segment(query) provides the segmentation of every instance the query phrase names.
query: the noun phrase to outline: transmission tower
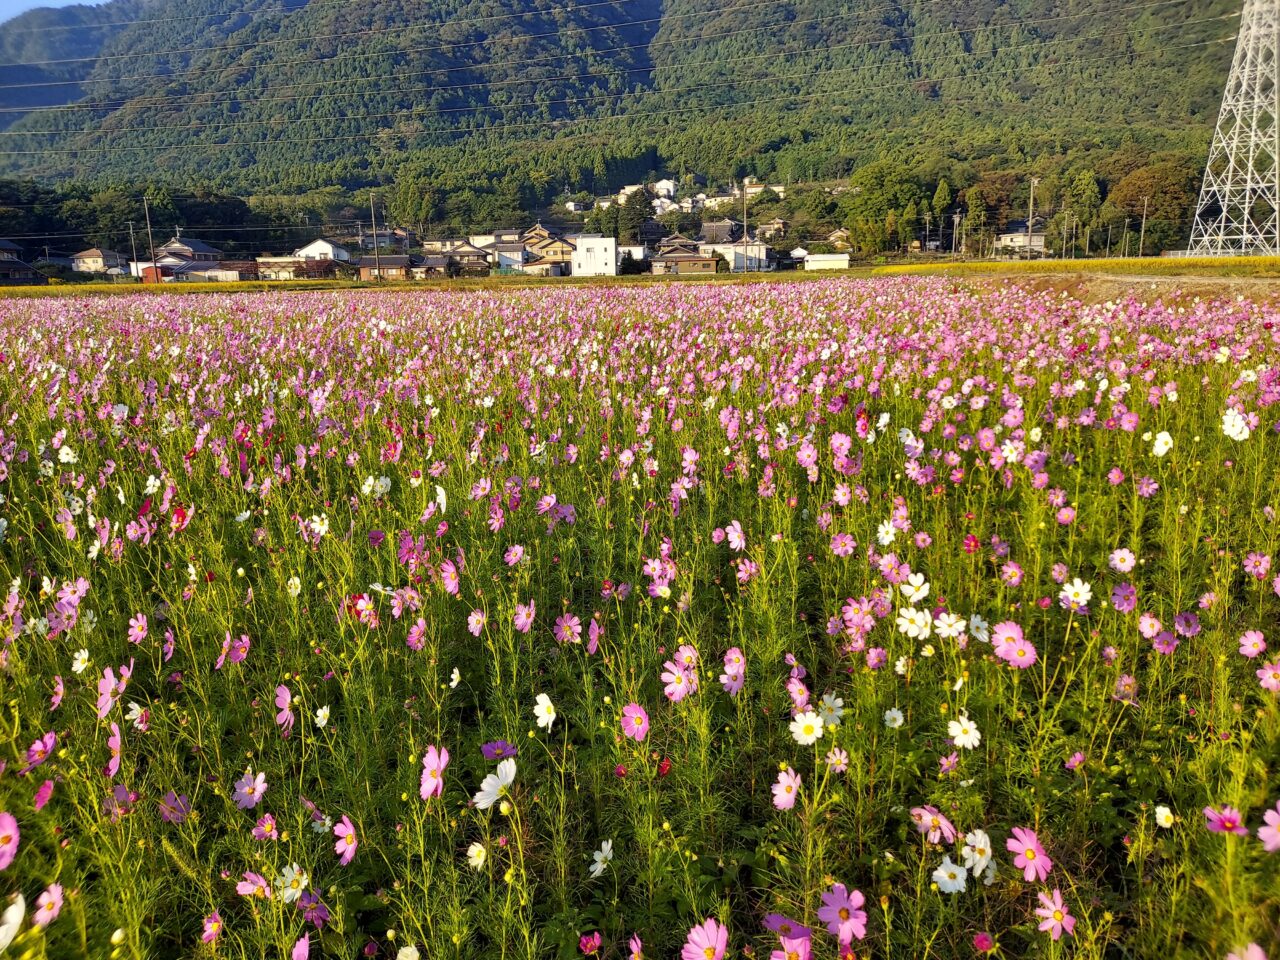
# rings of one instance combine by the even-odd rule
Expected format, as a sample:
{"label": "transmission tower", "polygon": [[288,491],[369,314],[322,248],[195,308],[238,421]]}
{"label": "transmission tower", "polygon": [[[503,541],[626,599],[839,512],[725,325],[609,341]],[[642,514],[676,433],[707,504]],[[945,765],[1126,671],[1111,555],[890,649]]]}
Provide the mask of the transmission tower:
{"label": "transmission tower", "polygon": [[1280,0],[1245,0],[1235,52],[1206,166],[1191,235],[1189,253],[1199,255],[1280,254],[1280,4]]}

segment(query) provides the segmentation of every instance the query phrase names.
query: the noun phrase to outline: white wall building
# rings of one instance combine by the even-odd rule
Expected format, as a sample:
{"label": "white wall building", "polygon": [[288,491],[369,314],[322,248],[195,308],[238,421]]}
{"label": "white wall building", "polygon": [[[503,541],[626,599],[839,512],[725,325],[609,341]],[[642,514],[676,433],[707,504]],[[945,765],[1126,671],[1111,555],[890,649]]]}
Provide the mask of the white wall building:
{"label": "white wall building", "polygon": [[330,260],[346,262],[351,260],[350,254],[346,249],[327,239],[317,239],[293,252],[293,257],[304,260]]}
{"label": "white wall building", "polygon": [[804,267],[805,271],[820,270],[845,270],[849,268],[850,258],[849,253],[832,253],[828,254],[818,253],[809,253],[804,258]]}
{"label": "white wall building", "polygon": [[677,183],[671,179],[662,179],[653,184],[653,191],[656,196],[668,199],[673,199],[677,191]]}
{"label": "white wall building", "polygon": [[764,271],[774,269],[768,258],[769,249],[766,244],[757,240],[749,240],[745,245],[740,241],[736,243],[699,243],[699,253],[704,256],[713,256],[718,254],[724,257],[733,272],[744,272],[744,265],[746,271]]}
{"label": "white wall building", "polygon": [[616,240],[611,237],[593,234],[585,234],[566,238],[574,244],[571,263],[573,276],[617,276],[619,255]]}

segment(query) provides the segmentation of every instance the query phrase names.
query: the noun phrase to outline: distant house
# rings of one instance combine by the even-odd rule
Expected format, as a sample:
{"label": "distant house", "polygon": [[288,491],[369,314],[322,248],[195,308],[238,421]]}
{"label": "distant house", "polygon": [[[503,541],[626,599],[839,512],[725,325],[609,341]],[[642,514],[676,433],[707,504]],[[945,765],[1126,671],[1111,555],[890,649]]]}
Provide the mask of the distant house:
{"label": "distant house", "polygon": [[810,254],[807,248],[801,247],[795,247],[788,253],[793,260],[801,261]]}
{"label": "distant house", "polygon": [[719,261],[714,255],[704,255],[700,250],[697,241],[676,234],[664,239],[659,246],[658,253],[651,258],[653,274],[701,275],[716,274]]}
{"label": "distant house", "polygon": [[848,230],[844,228],[840,228],[826,235],[826,242],[838,248],[848,249],[849,245],[850,234]]}
{"label": "distant house", "polygon": [[616,196],[618,204],[624,203],[631,194],[642,191],[646,188],[641,184],[631,184],[621,188]]}
{"label": "distant house", "polygon": [[452,277],[456,275],[456,264],[449,256],[437,254],[432,254],[419,258],[414,258],[419,261],[411,265],[410,270],[413,279],[423,279]]}
{"label": "distant house", "polygon": [[671,211],[680,209],[678,204],[666,197],[656,197],[650,202],[656,216],[661,216]]}
{"label": "distant house", "polygon": [[637,239],[640,244],[654,246],[661,242],[667,235],[667,228],[654,219],[645,220],[637,229]]}
{"label": "distant house", "polygon": [[709,209],[714,209],[735,204],[739,202],[739,198],[735,195],[716,195],[706,196],[703,202],[703,207]]}
{"label": "distant house", "polygon": [[351,254],[343,247],[330,240],[324,239],[317,239],[308,244],[293,251],[293,257],[302,260],[329,260],[347,262],[351,260]]}
{"label": "distant house", "polygon": [[574,247],[572,255],[571,267],[573,276],[616,276],[618,271],[618,259],[617,244],[614,238],[596,234],[586,234],[571,237]]}
{"label": "distant house", "polygon": [[48,280],[34,268],[21,259],[22,248],[8,240],[0,239],[0,285],[44,285]]}
{"label": "distant house", "polygon": [[772,190],[780,198],[786,199],[786,186],[762,183],[752,176],[748,176],[744,180],[740,193],[736,187],[735,192],[739,197],[743,191],[749,201],[757,197],[766,190]]}
{"label": "distant house", "polygon": [[573,242],[553,231],[539,222],[522,233],[520,239],[529,253],[525,267],[525,272],[530,272],[529,265],[536,265],[532,272],[543,273],[545,265],[555,265],[547,270],[548,275],[566,275],[570,272],[574,249]]}
{"label": "distant house", "polygon": [[480,248],[486,248],[496,243],[515,243],[519,242],[522,231],[512,228],[499,228],[487,233],[471,235],[468,239],[473,246]]}
{"label": "distant house", "polygon": [[570,212],[575,213],[585,212],[588,208],[587,204],[582,202],[570,200],[565,202],[564,205],[565,209]]}
{"label": "distant house", "polygon": [[1029,236],[1027,220],[1009,221],[996,240],[996,248],[1008,255],[1026,255],[1029,245],[1032,256],[1043,256],[1046,249],[1046,236],[1044,220],[1034,218]]}
{"label": "distant house", "polygon": [[217,262],[223,258],[223,251],[201,240],[188,237],[184,239],[178,229],[175,233],[175,237],[163,245],[154,249],[153,256],[158,260],[167,255],[181,258],[188,261],[203,262]]}
{"label": "distant house", "polygon": [[770,239],[785,234],[789,226],[788,222],[781,218],[775,218],[758,227],[758,234],[765,239]]}
{"label": "distant house", "polygon": [[112,270],[116,270],[122,272],[127,269],[128,261],[126,257],[113,251],[99,248],[92,248],[80,252],[71,257],[73,271],[85,273],[104,274]]}
{"label": "distant house", "polygon": [[495,242],[488,244],[483,248],[489,256],[493,268],[501,272],[515,272],[522,271],[529,258],[525,245],[517,240],[513,242]]}
{"label": "distant house", "polygon": [[411,280],[413,267],[421,265],[422,258],[408,255],[386,255],[378,257],[364,256],[359,260],[360,280],[367,282],[377,280]]}
{"label": "distant house", "polygon": [[672,199],[674,198],[678,188],[676,181],[668,178],[655,182],[652,186],[653,193],[659,198]]}
{"label": "distant house", "polygon": [[847,253],[809,253],[804,256],[804,267],[805,271],[824,270],[845,270],[849,268],[851,256]]}
{"label": "distant house", "polygon": [[699,238],[699,242],[707,244],[718,244],[738,241],[742,236],[743,227],[740,222],[730,219],[704,221]]}

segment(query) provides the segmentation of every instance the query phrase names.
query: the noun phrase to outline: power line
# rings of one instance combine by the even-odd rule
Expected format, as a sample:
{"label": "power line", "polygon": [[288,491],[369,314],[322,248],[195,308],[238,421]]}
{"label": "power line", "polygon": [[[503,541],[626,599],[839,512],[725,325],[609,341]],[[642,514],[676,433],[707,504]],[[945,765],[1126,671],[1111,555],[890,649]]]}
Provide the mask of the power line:
{"label": "power line", "polygon": [[[211,149],[215,147],[251,147],[302,143],[366,141],[389,132],[381,130],[371,134],[337,135],[283,138],[252,141],[227,141],[199,144],[176,144],[166,147],[124,145],[112,147],[50,148],[43,150],[24,150],[0,151],[0,156],[37,156],[118,152],[124,150],[140,150],[160,153],[169,150]],[[495,124],[484,127],[436,131],[431,132],[432,136],[465,135],[535,127],[544,130],[551,126],[561,128],[568,125],[617,119],[633,119],[646,116],[667,116],[705,110],[705,104],[682,107],[674,107],[652,112],[633,112],[601,115],[551,123],[541,121]],[[859,94],[871,90],[890,89],[972,78],[972,72],[941,77],[920,77],[907,81],[864,87],[846,92]],[[829,90],[805,95],[788,95],[744,101],[733,106],[752,106],[764,103],[811,101],[844,91]],[[1059,67],[1064,65],[1108,61],[1137,55],[1129,52],[1063,61],[1049,66]],[[1180,45],[1166,45],[1159,50],[1187,49],[1232,41],[1234,36]]]}
{"label": "power line", "polygon": [[[119,133],[152,133],[164,131],[178,132],[214,128],[221,130],[240,127],[302,123],[332,123],[336,121],[366,121],[406,117],[406,110],[398,110],[386,113],[351,115],[341,117],[317,116],[272,119],[201,122],[179,126],[151,127],[124,126],[96,131],[102,137]],[[714,89],[746,83],[780,82],[808,79],[819,74],[825,76],[868,70],[884,66],[913,66],[928,62],[923,58],[911,58],[889,64],[865,64],[842,68],[753,77],[741,77],[653,91],[655,95],[676,94],[695,90]],[[435,117],[446,114],[517,110],[532,107],[540,108],[614,100],[624,95],[613,93],[558,99],[434,108],[427,117]],[[1049,41],[1034,41],[1002,47],[1000,53],[1035,47],[1042,48],[1064,43],[1079,43],[1116,37],[1132,37],[1132,29]],[[0,137],[20,137],[54,135],[67,132],[54,130],[37,131],[25,130],[0,131]],[[1226,15],[1149,28],[1156,31],[1230,19],[1231,15]],[[844,47],[864,47],[892,41],[873,41],[865,44],[856,42],[824,48],[819,53]],[[932,35],[923,35],[917,39],[925,39]]]}
{"label": "power line", "polygon": [[[325,35],[304,35],[296,37],[284,37],[209,46],[164,50],[23,62],[0,63],[0,68],[44,66],[74,63],[182,55],[192,53],[205,53],[287,43],[344,39],[349,37],[373,35],[406,30],[405,24]],[[499,14],[419,25],[426,27],[534,17],[559,13],[575,13],[581,10],[605,6],[616,6],[624,0],[595,0],[595,2],[581,4],[561,10],[533,11],[511,14]],[[626,21],[620,24],[581,28],[586,29],[603,29],[612,26],[623,26],[653,22],[650,20]],[[702,15],[691,13],[676,16],[689,16]],[[306,10],[305,5],[296,10]]]}
{"label": "power line", "polygon": [[[781,51],[775,56],[788,56],[807,53],[823,53],[851,47],[873,47],[905,41],[913,42],[925,39],[1078,19],[1093,15],[1084,13],[1013,21],[979,27],[887,38],[871,41],[858,41],[796,51]],[[0,108],[0,113],[20,113],[26,115],[41,113],[107,109],[125,106],[141,109],[174,105],[174,98],[167,96],[78,103],[32,108],[16,107]],[[503,86],[553,83],[610,78],[610,74],[587,73],[543,78],[525,78],[433,86],[430,93],[493,88]],[[253,98],[252,104],[301,101],[316,96],[316,100],[410,93],[422,93],[421,88],[400,86],[391,90],[373,91],[345,90],[323,95],[299,94]],[[437,69],[397,75],[397,80],[478,69],[469,66]],[[574,58],[577,54],[564,54],[513,62],[488,63],[482,66],[487,69],[504,66],[523,66],[538,60],[556,60]],[[693,39],[702,41],[774,28],[769,26],[692,38],[676,38],[660,42],[688,42]],[[1129,6],[1126,10],[1139,11],[1176,4],[1184,4],[1188,0],[1155,0],[1151,2]],[[363,77],[350,80],[316,81],[292,86],[325,86],[385,79],[381,77]],[[633,44],[617,48],[603,48],[596,53],[635,49],[646,44]],[[620,71],[625,75],[652,72],[651,66]],[[1234,17],[1239,14],[1185,22],[1184,25]],[[59,133],[71,131],[34,131],[25,129],[14,133]],[[229,92],[213,90],[199,93],[206,96]],[[1159,26],[1150,29],[1165,29]]]}

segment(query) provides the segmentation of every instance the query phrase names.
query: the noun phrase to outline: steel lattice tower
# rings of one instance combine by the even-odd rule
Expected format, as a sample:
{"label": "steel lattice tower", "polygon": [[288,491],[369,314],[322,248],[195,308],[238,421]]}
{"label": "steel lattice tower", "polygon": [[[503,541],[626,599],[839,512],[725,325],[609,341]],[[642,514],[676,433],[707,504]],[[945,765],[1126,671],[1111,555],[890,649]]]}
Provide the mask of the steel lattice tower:
{"label": "steel lattice tower", "polygon": [[1280,0],[1245,0],[1235,52],[1206,166],[1192,230],[1188,252],[1194,255],[1280,254],[1280,12]]}

